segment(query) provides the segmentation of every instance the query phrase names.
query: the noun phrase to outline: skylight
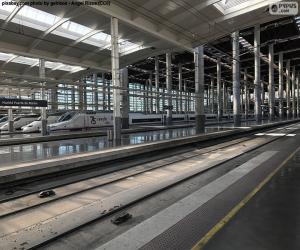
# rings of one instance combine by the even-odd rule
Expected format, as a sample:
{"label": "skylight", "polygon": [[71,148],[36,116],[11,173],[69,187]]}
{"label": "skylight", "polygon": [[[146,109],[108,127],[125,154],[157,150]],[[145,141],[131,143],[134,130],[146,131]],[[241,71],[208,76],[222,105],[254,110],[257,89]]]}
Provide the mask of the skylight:
{"label": "skylight", "polygon": [[[275,2],[274,0],[221,0],[214,4],[215,8],[219,10],[223,15],[226,15],[235,12],[241,11],[242,9],[245,10],[241,13],[250,12],[259,8],[261,8]],[[278,2],[280,1],[282,0],[278,0]]]}
{"label": "skylight", "polygon": [[[28,65],[32,67],[38,66],[39,60],[40,59],[34,58],[19,56],[13,54],[1,53],[0,51],[0,61],[17,63],[19,64]],[[86,68],[79,66],[77,66],[69,65],[57,62],[46,61],[45,63],[45,67],[52,70],[57,70],[66,71],[71,73],[75,73],[82,70],[85,70]]]}
{"label": "skylight", "polygon": [[295,16],[297,17],[294,17],[295,22],[297,26],[299,33],[300,31],[300,16]]}
{"label": "skylight", "polygon": [[[99,31],[94,30],[88,27],[49,13],[27,6],[23,6],[16,15],[11,21],[11,22],[26,26],[35,29],[43,31],[52,30],[49,28],[57,26],[58,27],[49,33],[53,34],[70,39],[75,41],[77,40],[83,43],[89,44],[102,49],[111,49],[110,42],[111,42],[111,38],[110,34]],[[121,55],[128,54],[145,48],[145,46],[120,39],[120,51]],[[0,19],[4,20],[18,7],[7,5],[2,6],[2,2],[6,0],[0,0]],[[89,37],[88,33],[91,33],[91,36]]]}

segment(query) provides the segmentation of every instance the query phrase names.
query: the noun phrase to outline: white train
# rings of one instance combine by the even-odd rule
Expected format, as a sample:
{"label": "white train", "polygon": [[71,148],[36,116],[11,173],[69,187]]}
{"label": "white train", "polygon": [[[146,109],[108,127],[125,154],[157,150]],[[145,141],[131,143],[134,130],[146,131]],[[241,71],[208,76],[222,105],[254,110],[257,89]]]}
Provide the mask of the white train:
{"label": "white train", "polygon": [[[113,125],[113,113],[95,112],[92,111],[88,112],[71,111],[66,113],[59,118],[56,123],[50,124],[48,127],[49,131],[68,130],[74,130],[92,128],[107,127]],[[162,124],[166,119],[166,114],[151,114],[133,113],[129,113],[129,125],[142,124]],[[195,114],[172,114],[172,122],[186,122],[195,120]],[[206,114],[206,120],[216,120],[217,116],[214,114]],[[232,118],[232,115],[224,115],[223,118],[228,119]]]}
{"label": "white train", "polygon": [[[14,130],[20,130],[21,128],[22,127],[36,120],[39,116],[40,115],[35,114],[31,114],[33,115],[24,115],[16,117],[13,120],[13,126]],[[0,128],[1,131],[7,131],[8,129],[8,121],[6,121]]]}
{"label": "white train", "polygon": [[[42,124],[41,117],[38,118],[38,119],[26,125],[21,128],[22,132],[28,133],[39,132],[41,129]],[[63,114],[59,113],[55,113],[53,114],[49,114],[47,118],[47,124],[51,124],[56,123],[61,116]]]}

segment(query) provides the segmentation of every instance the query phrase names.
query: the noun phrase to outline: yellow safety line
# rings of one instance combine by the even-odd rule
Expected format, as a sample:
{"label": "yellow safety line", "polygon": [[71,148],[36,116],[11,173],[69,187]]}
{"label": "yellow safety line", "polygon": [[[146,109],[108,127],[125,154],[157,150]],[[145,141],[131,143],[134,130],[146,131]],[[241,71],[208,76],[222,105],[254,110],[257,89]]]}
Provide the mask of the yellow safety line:
{"label": "yellow safety line", "polygon": [[255,188],[239,203],[224,217],[214,226],[210,229],[210,231],[193,246],[191,250],[201,250],[216,233],[231,219],[235,216],[242,207],[254,196],[266,183],[270,181],[273,176],[300,150],[300,147],[299,147],[288,157],[273,171]]}

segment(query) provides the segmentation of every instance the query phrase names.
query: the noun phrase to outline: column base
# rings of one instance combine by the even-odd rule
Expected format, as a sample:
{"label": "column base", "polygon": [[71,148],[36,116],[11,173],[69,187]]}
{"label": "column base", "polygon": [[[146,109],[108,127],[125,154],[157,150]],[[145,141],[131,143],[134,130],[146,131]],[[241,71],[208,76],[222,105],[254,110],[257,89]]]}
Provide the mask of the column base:
{"label": "column base", "polygon": [[166,120],[166,125],[168,126],[172,125],[172,117],[168,117],[167,115]]}
{"label": "column base", "polygon": [[13,124],[14,122],[13,121],[9,121],[8,124],[8,132],[10,133],[14,132],[14,128]]}
{"label": "column base", "polygon": [[241,115],[233,115],[233,117],[234,127],[238,127],[241,126]]}
{"label": "column base", "polygon": [[257,114],[256,116],[255,114],[255,119],[257,124],[261,124],[262,122],[262,115],[261,114]]}
{"label": "column base", "polygon": [[114,124],[113,124],[114,126],[113,131],[114,137],[114,141],[118,141],[119,140],[120,142],[121,138],[121,135],[122,121],[121,117],[114,117]]}
{"label": "column base", "polygon": [[204,133],[205,131],[205,119],[206,119],[205,115],[196,115],[195,118],[195,124],[196,134]]}
{"label": "column base", "polygon": [[122,129],[128,129],[129,127],[129,119],[127,116],[126,118],[122,118]]}
{"label": "column base", "polygon": [[48,135],[47,124],[47,120],[42,120],[41,123],[41,135],[43,136]]}
{"label": "column base", "polygon": [[275,115],[273,114],[271,115],[270,113],[269,117],[269,121],[274,121],[275,119]]}

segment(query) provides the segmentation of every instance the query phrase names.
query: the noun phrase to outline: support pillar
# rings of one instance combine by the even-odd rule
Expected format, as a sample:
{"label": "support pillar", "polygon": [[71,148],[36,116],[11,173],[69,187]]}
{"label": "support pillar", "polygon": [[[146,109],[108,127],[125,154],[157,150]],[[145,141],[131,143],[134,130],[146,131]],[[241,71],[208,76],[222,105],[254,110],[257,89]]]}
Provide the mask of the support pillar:
{"label": "support pillar", "polygon": [[94,98],[95,110],[98,111],[99,109],[99,101],[98,86],[98,78],[96,73],[93,74],[94,90]]}
{"label": "support pillar", "polygon": [[150,104],[149,108],[149,111],[152,115],[153,111],[153,92],[152,77],[152,72],[149,77],[149,83],[148,92],[149,90],[148,94],[149,92],[148,97],[150,94],[150,99],[149,106]]}
{"label": "support pillar", "polygon": [[84,107],[83,102],[84,104],[84,99],[83,88],[83,84],[81,81],[80,84],[78,88],[79,92],[79,110],[82,111],[83,111]]}
{"label": "support pillar", "polygon": [[129,99],[128,80],[128,69],[126,68],[124,68],[120,70],[120,84],[122,89],[121,100],[121,115],[122,125],[122,129],[128,129],[129,127]]}
{"label": "support pillar", "polygon": [[184,81],[184,89],[185,103],[184,112],[187,113],[188,111],[188,105],[187,100],[188,102],[187,98],[188,100],[187,95],[187,83],[185,79]]}
{"label": "support pillar", "polygon": [[[12,108],[9,108],[8,111],[8,132],[10,133],[14,132],[14,125],[13,116],[13,112]],[[11,88],[9,88],[8,92],[9,97],[11,97]]]}
{"label": "support pillar", "polygon": [[233,60],[232,66],[233,80],[233,112],[234,126],[240,126],[241,124],[240,103],[240,75],[239,54],[239,32],[237,31],[232,34],[232,38]]}
{"label": "support pillar", "polygon": [[272,121],[274,120],[275,116],[275,95],[274,76],[274,70],[273,66],[274,62],[274,49],[273,44],[270,44],[269,47],[269,83],[268,87],[269,101],[269,120]]}
{"label": "support pillar", "polygon": [[167,52],[166,55],[166,78],[167,98],[168,102],[167,115],[167,125],[171,125],[172,123],[172,98],[171,94],[172,88],[172,83],[171,66],[171,52]]}
{"label": "support pillar", "polygon": [[299,78],[300,76],[298,72],[296,80],[297,92],[297,100],[296,98],[297,102],[297,118],[300,118],[300,107],[299,92],[300,92],[299,87],[300,83],[299,82]]}
{"label": "support pillar", "polygon": [[245,96],[245,107],[244,111],[245,119],[247,122],[249,110],[249,94],[248,79],[247,70],[245,67],[244,72],[244,80]]}
{"label": "support pillar", "polygon": [[58,101],[57,90],[57,86],[55,86],[55,87],[51,89],[51,108],[53,112],[57,111],[58,109]]}
{"label": "support pillar", "polygon": [[215,100],[214,95],[214,79],[215,78],[211,77],[211,92],[210,97],[211,97],[210,101],[211,109],[211,113],[214,114],[214,98]]}
{"label": "support pillar", "polygon": [[295,66],[293,66],[292,71],[292,116],[294,120],[296,117],[296,107],[295,92],[296,79],[296,75]]}
{"label": "support pillar", "polygon": [[255,66],[254,87],[254,112],[256,121],[258,124],[261,123],[262,118],[261,113],[261,101],[260,88],[261,90],[260,83],[261,85],[260,78],[260,26],[256,25],[254,29],[254,62]]}
{"label": "support pillar", "polygon": [[278,92],[279,96],[279,116],[282,121],[284,119],[284,115],[283,98],[283,54],[281,51],[279,54],[279,88]]}
{"label": "support pillar", "polygon": [[[45,60],[43,59],[39,59],[39,76],[41,80],[41,100],[45,100],[46,99],[45,92]],[[47,118],[46,107],[42,107],[41,110],[41,134],[44,135],[42,136],[47,135]]]}
{"label": "support pillar", "polygon": [[110,108],[112,108],[111,101],[111,82],[109,79],[107,82],[107,109],[110,113],[112,109]]}
{"label": "support pillar", "polygon": [[210,99],[211,95],[211,91],[209,83],[207,86],[207,112],[210,113],[210,108],[211,110],[210,106],[211,108],[211,97]]}
{"label": "support pillar", "polygon": [[106,95],[106,90],[107,90],[106,86],[105,73],[102,73],[102,107],[103,111],[106,111],[107,110]]}
{"label": "support pillar", "polygon": [[71,95],[71,100],[72,110],[75,110],[75,88],[76,87],[72,86]]}
{"label": "support pillar", "polygon": [[196,134],[202,133],[205,132],[205,123],[204,102],[204,57],[203,46],[198,46],[200,47],[195,48],[194,52],[195,72],[195,120]]}
{"label": "support pillar", "polygon": [[183,109],[182,94],[182,65],[181,62],[178,66],[178,79],[179,83],[178,87],[179,95],[179,113],[183,113]]}
{"label": "support pillar", "polygon": [[222,103],[223,113],[227,113],[226,106],[226,88],[225,81],[223,81],[222,94]]}
{"label": "support pillar", "polygon": [[221,90],[221,60],[219,57],[217,60],[217,102],[218,112],[217,110],[218,118],[219,123],[222,119],[223,113]]}
{"label": "support pillar", "polygon": [[160,103],[159,86],[159,60],[157,55],[155,58],[155,82],[156,98],[156,113],[159,114],[160,112]]}
{"label": "support pillar", "polygon": [[290,119],[291,118],[291,114],[290,99],[290,60],[288,60],[286,64],[286,76],[287,74],[286,81],[286,107],[287,119]]}
{"label": "support pillar", "polygon": [[111,17],[111,56],[112,74],[113,96],[113,122],[114,140],[116,141],[120,141],[121,139],[121,108],[120,104],[121,100],[120,89],[119,60],[119,56],[118,25],[118,19],[114,17]]}

